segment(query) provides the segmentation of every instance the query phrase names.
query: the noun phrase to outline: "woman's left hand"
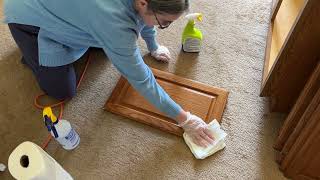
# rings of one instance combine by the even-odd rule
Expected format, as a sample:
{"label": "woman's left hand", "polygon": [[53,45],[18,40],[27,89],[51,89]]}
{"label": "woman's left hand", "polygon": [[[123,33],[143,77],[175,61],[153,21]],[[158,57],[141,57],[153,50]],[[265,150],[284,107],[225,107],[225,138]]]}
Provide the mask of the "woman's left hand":
{"label": "woman's left hand", "polygon": [[169,50],[164,46],[159,46],[157,50],[156,48],[156,50],[151,52],[151,54],[156,60],[167,63],[171,58]]}

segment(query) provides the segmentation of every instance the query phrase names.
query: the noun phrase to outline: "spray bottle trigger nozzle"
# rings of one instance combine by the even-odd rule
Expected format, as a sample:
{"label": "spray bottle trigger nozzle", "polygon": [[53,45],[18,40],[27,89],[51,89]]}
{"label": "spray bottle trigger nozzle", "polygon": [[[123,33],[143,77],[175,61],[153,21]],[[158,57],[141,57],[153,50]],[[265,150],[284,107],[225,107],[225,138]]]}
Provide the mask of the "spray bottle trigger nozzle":
{"label": "spray bottle trigger nozzle", "polygon": [[54,125],[55,124],[57,123],[53,123],[51,119],[46,115],[44,115],[45,121],[44,119],[45,123],[45,124],[49,132],[52,131],[56,139],[57,137],[58,139],[58,134]]}
{"label": "spray bottle trigger nozzle", "polygon": [[202,22],[203,17],[201,13],[197,18],[198,21]]}
{"label": "spray bottle trigger nozzle", "polygon": [[48,131],[51,131],[52,122],[50,118],[46,115],[44,117],[45,126],[47,127]]}

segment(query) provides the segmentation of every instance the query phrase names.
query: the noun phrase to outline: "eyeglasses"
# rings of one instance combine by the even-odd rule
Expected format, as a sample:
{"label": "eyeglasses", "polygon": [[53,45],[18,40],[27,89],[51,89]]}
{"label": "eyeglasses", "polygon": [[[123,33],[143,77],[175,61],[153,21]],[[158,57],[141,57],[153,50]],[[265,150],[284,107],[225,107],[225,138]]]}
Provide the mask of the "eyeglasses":
{"label": "eyeglasses", "polygon": [[159,29],[164,29],[169,27],[172,22],[173,21],[167,21],[165,25],[162,25],[157,17],[156,13],[155,13],[153,9],[152,11],[156,19],[158,24],[159,24]]}

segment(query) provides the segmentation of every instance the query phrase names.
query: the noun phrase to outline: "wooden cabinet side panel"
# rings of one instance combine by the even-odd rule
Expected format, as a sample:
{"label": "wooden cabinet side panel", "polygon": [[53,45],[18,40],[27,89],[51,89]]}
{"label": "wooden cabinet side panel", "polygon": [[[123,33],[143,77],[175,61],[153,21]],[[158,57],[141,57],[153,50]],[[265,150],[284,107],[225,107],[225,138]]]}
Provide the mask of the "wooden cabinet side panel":
{"label": "wooden cabinet side panel", "polygon": [[276,2],[271,4],[275,4],[274,5],[272,9],[271,16],[271,20],[272,22],[275,18],[277,14],[279,9],[280,9],[281,4],[283,0],[276,0]]}
{"label": "wooden cabinet side panel", "polygon": [[265,59],[264,63],[262,76],[261,87],[260,96],[267,96],[267,90],[268,89],[264,88],[267,80],[268,78],[269,72],[268,68],[270,64],[269,65],[270,52],[272,37],[272,23],[270,23],[267,35],[267,40],[265,50],[265,55],[264,59]]}
{"label": "wooden cabinet side panel", "polygon": [[291,134],[290,135],[288,139],[284,145],[282,150],[281,153],[282,154],[285,156],[291,151],[292,147],[296,144],[297,140],[302,133],[305,133],[306,129],[307,128],[305,127],[310,125],[310,118],[315,115],[314,114],[317,107],[320,103],[320,89],[318,89],[317,92],[314,97],[310,104],[308,106],[306,110]]}
{"label": "wooden cabinet side panel", "polygon": [[[309,119],[307,124],[299,136],[298,136],[296,141],[292,148],[287,155],[281,165],[281,169],[284,171],[285,175],[291,178],[296,179],[299,177],[307,177],[311,179],[320,179],[320,173],[319,169],[320,165],[320,150],[319,152],[320,146],[320,104],[318,104],[315,110],[312,115]],[[320,95],[320,89],[318,94],[316,95]]]}
{"label": "wooden cabinet side panel", "polygon": [[316,68],[312,74],[294,106],[287,117],[280,131],[275,144],[274,148],[280,151],[281,151],[284,145],[293,131],[305,111],[315,95],[317,91],[320,87],[320,64],[319,62]]}

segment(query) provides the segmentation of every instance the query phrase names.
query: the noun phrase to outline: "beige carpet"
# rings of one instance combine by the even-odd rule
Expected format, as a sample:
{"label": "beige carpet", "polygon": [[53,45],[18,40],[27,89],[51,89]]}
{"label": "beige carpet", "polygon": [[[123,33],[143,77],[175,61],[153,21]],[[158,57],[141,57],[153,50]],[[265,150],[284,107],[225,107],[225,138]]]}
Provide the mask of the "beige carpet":
{"label": "beige carpet", "polygon": [[[65,151],[53,140],[48,147],[49,154],[53,157],[76,179],[86,180],[91,179],[239,179],[264,179],[268,180],[285,179],[274,160],[274,151],[272,147],[279,128],[283,120],[283,116],[269,113],[267,99],[259,97],[260,86],[262,73],[264,52],[271,0],[230,0],[226,1],[214,0],[192,0],[192,12],[204,12],[204,22],[198,25],[203,30],[204,38],[203,49],[199,55],[180,53],[180,36],[185,23],[183,19],[176,22],[167,30],[159,31],[158,41],[170,48],[174,60],[168,64],[157,63],[147,55],[145,45],[141,43],[146,63],[153,67],[211,85],[224,88],[230,91],[228,102],[223,118],[222,126],[229,135],[226,141],[227,147],[222,151],[204,160],[195,160],[188,148],[181,138],[101,110],[104,104],[119,78],[119,74],[100,50],[93,52],[94,58],[76,97],[69,102],[65,108],[64,118],[68,119],[79,133],[81,137],[80,147],[73,151]],[[33,99],[40,91],[31,73],[24,65],[20,64],[20,54],[9,33],[6,25],[0,24],[0,85],[0,162],[7,164],[7,160],[10,153],[17,145],[24,141],[31,141],[40,145],[43,141],[47,134],[41,118],[41,112],[33,107]],[[12,179],[8,171],[0,174],[0,179]]]}

